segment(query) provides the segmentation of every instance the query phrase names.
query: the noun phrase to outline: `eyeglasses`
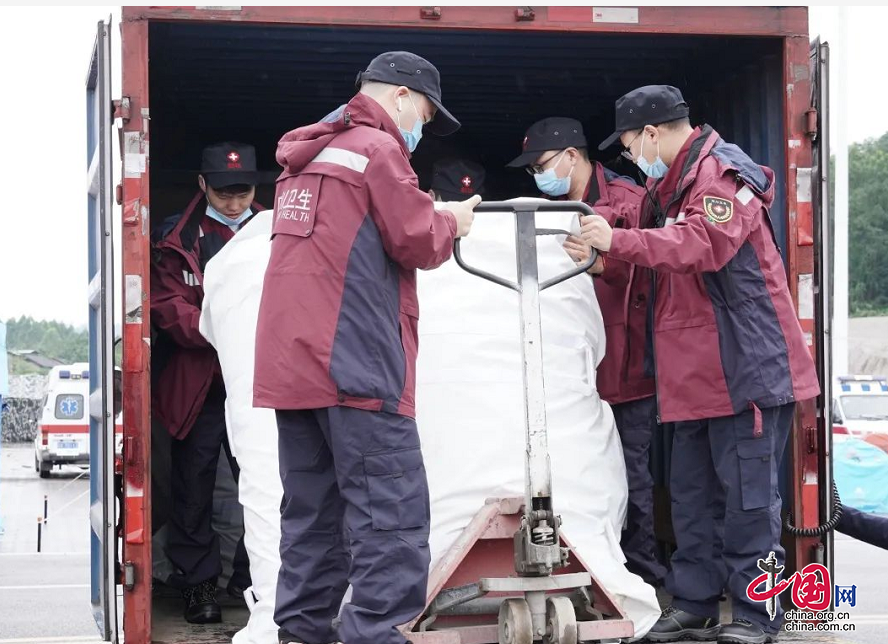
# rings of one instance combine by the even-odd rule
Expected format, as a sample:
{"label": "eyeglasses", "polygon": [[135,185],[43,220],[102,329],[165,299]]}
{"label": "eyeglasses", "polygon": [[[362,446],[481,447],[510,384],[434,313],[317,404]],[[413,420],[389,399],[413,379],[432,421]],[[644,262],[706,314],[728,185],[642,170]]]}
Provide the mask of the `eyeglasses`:
{"label": "eyeglasses", "polygon": [[565,152],[566,150],[559,152],[557,152],[541,163],[537,164],[530,165],[525,167],[525,171],[532,176],[535,175],[540,174],[545,171],[545,166],[551,161]]}
{"label": "eyeglasses", "polygon": [[630,161],[634,162],[635,158],[631,152],[631,147],[634,142],[645,132],[642,130],[633,138],[629,145],[624,147],[620,154],[624,158]]}

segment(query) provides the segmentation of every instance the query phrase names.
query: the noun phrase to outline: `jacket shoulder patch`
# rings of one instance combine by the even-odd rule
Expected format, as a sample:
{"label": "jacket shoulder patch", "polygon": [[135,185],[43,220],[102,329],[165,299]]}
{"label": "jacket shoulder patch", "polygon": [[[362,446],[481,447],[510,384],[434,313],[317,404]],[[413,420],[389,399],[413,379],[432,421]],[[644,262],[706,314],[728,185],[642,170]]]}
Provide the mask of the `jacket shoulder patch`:
{"label": "jacket shoulder patch", "polygon": [[754,196],[753,191],[746,184],[736,193],[735,197],[739,202],[745,206],[747,206]]}
{"label": "jacket shoulder patch", "polygon": [[708,220],[713,223],[723,224],[731,220],[733,213],[733,202],[727,199],[711,196],[703,196],[703,208]]}

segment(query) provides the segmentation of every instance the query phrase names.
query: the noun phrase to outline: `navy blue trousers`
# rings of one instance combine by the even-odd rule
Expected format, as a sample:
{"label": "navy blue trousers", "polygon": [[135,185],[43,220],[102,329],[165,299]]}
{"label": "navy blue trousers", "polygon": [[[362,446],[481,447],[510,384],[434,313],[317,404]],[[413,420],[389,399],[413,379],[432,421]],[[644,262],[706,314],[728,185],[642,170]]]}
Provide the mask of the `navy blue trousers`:
{"label": "navy blue trousers", "polygon": [[663,585],[666,569],[658,559],[654,526],[654,483],[650,468],[650,448],[652,437],[657,428],[656,397],[648,397],[643,399],[612,405],[617,428],[621,438],[628,482],[627,524],[621,535],[621,547],[627,560],[626,566],[629,571],[640,576],[646,582],[656,587]]}
{"label": "navy blue trousers", "polygon": [[672,520],[677,543],[665,587],[672,594],[674,607],[700,616],[719,618],[719,595],[726,587],[731,596],[734,619],[746,619],[770,633],[778,631],[783,620],[780,605],[775,620],[771,621],[764,602],[753,602],[745,595],[748,584],[761,573],[756,562],[773,551],[782,566],[785,553],[780,544],[782,504],[778,489],[779,469],[792,422],[795,403],[776,407],[746,411],[736,415],[699,421],[675,423],[671,470]]}
{"label": "navy blue trousers", "polygon": [[[212,388],[191,430],[184,439],[171,441],[171,504],[166,554],[178,571],[171,579],[172,585],[188,587],[207,581],[215,582],[222,571],[219,537],[212,526],[213,498],[220,449],[224,449],[236,481],[239,476],[239,468],[231,453],[227,438],[224,406],[225,390],[218,386]],[[246,589],[251,583],[248,557],[244,544],[244,536],[241,532],[236,548],[233,564],[232,582]]]}
{"label": "navy blue trousers", "polygon": [[[405,639],[396,628],[414,618],[424,609],[430,559],[428,542],[430,518],[428,487],[415,420],[390,413],[365,411],[343,406],[313,410],[277,411],[280,469],[284,492],[281,510],[281,567],[278,580],[275,620],[283,633],[293,635],[306,644],[323,644],[339,640],[348,644],[403,644]],[[354,590],[350,602],[343,608],[338,633],[332,626],[349,582]]]}

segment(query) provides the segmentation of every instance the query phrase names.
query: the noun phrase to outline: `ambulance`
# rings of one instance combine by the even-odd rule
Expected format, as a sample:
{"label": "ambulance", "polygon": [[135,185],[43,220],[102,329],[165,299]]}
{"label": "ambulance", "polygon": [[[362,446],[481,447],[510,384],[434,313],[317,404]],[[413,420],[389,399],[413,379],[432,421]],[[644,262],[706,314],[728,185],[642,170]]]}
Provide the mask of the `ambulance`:
{"label": "ambulance", "polygon": [[839,376],[834,386],[834,400],[832,409],[834,438],[851,435],[863,438],[871,434],[888,434],[888,377],[871,375],[851,375],[847,376]]}
{"label": "ambulance", "polygon": [[[89,422],[89,363],[84,363],[54,366],[49,375],[48,390],[43,400],[37,435],[35,439],[35,469],[42,478],[49,478],[54,466],[69,465],[89,466],[90,457]],[[118,422],[115,434],[115,451],[119,454],[122,450],[122,428]]]}

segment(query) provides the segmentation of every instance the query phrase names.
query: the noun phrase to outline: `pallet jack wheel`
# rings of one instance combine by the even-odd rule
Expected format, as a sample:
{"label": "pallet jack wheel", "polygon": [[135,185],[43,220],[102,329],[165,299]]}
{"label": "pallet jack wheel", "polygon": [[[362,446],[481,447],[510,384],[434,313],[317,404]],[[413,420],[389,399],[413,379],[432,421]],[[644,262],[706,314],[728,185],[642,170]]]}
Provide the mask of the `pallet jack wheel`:
{"label": "pallet jack wheel", "polygon": [[573,604],[568,597],[554,597],[547,600],[547,611],[546,634],[543,639],[544,644],[577,644],[578,640],[577,620]]}
{"label": "pallet jack wheel", "polygon": [[499,644],[533,644],[533,629],[531,612],[525,599],[507,599],[501,605],[498,620],[498,638]]}

